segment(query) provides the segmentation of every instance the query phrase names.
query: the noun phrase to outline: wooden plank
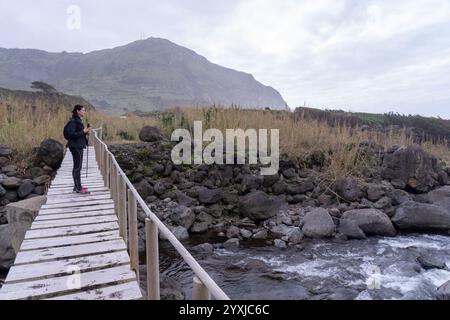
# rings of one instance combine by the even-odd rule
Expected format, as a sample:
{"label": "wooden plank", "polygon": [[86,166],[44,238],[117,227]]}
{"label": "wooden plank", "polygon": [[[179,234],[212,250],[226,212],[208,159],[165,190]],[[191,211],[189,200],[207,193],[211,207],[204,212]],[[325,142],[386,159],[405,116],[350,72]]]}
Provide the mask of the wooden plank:
{"label": "wooden plank", "polygon": [[114,214],[114,210],[112,209],[108,209],[106,210],[91,211],[79,212],[71,213],[57,214],[43,215],[39,215],[35,218],[34,222],[42,221],[55,220],[62,220],[76,218],[90,217],[94,217],[108,215]]}
{"label": "wooden plank", "polygon": [[[49,187],[52,189],[61,189],[73,187],[73,181],[72,181],[61,184],[57,184],[53,185],[53,184]],[[92,187],[99,187],[104,186],[101,184],[101,180],[99,179],[95,182],[90,182],[84,183],[83,179],[81,179],[81,182],[82,186],[87,187],[91,186]]]}
{"label": "wooden plank", "polygon": [[[47,193],[47,196],[51,196],[72,195],[77,195],[84,196],[73,192],[73,186],[72,188],[60,189],[56,190],[49,189]],[[109,190],[103,186],[104,187],[89,187],[89,192],[90,190],[91,194],[98,192],[109,192]]]}
{"label": "wooden plank", "polygon": [[142,299],[142,294],[139,287],[138,283],[136,281],[133,281],[113,286],[105,287],[100,288],[100,289],[84,291],[82,292],[69,295],[58,296],[56,297],[50,298],[47,300],[135,300]]}
{"label": "wooden plank", "polygon": [[111,197],[109,193],[104,193],[102,194],[95,194],[97,195],[92,194],[86,195],[76,194],[72,197],[73,196],[57,197],[49,197],[47,200],[46,204],[54,204],[68,202],[75,203],[80,201],[85,202],[83,201],[101,200],[110,199],[110,196]]}
{"label": "wooden plank", "polygon": [[23,241],[19,251],[21,251],[50,248],[53,247],[57,247],[80,244],[86,243],[101,242],[103,241],[119,239],[119,234],[117,229],[113,231],[109,231],[78,235],[47,238],[37,239],[27,239]]}
{"label": "wooden plank", "polygon": [[[64,180],[52,181],[51,186],[52,187],[67,185],[73,184],[74,182],[73,180],[65,179]],[[102,178],[99,177],[97,178],[81,179],[82,184],[92,184],[102,182]]]}
{"label": "wooden plank", "polygon": [[108,267],[112,267],[125,264],[129,264],[129,258],[126,251],[121,251],[117,252],[113,252],[96,255],[65,259],[61,260],[21,265],[15,265],[10,269],[5,283],[9,283],[26,280],[36,280],[40,278],[48,278],[52,276],[58,276],[69,275],[73,273],[73,269],[67,267],[71,267],[76,266],[80,272],[92,271]]}
{"label": "wooden plank", "polygon": [[40,221],[35,221],[32,225],[30,230],[34,230],[48,228],[63,227],[68,226],[83,225],[99,223],[110,222],[118,222],[117,216],[113,215],[98,216],[92,217],[78,218],[58,220]]}
{"label": "wooden plank", "polygon": [[101,223],[93,225],[76,226],[56,228],[45,229],[37,230],[28,230],[25,235],[25,239],[45,238],[62,236],[75,235],[105,231],[118,230],[118,224],[115,222],[111,223]]}
{"label": "wooden plank", "polygon": [[53,194],[48,198],[51,199],[83,199],[87,197],[88,196],[109,195],[110,195],[110,192],[108,190],[100,191],[89,191],[92,192],[88,195],[79,194],[71,192],[67,194],[61,193],[63,194],[59,194],[57,193]]}
{"label": "wooden plank", "polygon": [[76,245],[70,246],[70,249],[66,247],[62,247],[50,248],[26,251],[18,251],[14,265],[31,263],[36,262],[67,258],[87,255],[98,254],[115,251],[126,250],[126,247],[122,239],[106,241],[99,243],[93,243]]}
{"label": "wooden plank", "polygon": [[81,206],[72,207],[64,208],[56,208],[40,209],[39,214],[47,214],[66,213],[70,213],[88,211],[93,211],[105,209],[109,209],[114,208],[114,204],[100,204],[102,205]]}
{"label": "wooden plank", "polygon": [[65,208],[80,208],[80,207],[96,205],[111,204],[113,203],[112,199],[111,199],[89,200],[87,198],[86,201],[79,201],[75,203],[69,202],[64,203],[46,204],[42,205],[41,208],[42,210],[46,209]]}
{"label": "wooden plank", "polygon": [[80,284],[73,289],[67,285],[73,283],[74,275],[33,281],[20,283],[9,284],[5,284],[0,291],[0,300],[28,299],[32,298],[36,299],[49,298],[57,295],[70,294],[91,288],[101,287],[103,285],[111,285],[117,283],[121,283],[135,280],[135,274],[128,268],[130,267],[126,265],[117,267],[83,273],[81,273],[79,278]]}

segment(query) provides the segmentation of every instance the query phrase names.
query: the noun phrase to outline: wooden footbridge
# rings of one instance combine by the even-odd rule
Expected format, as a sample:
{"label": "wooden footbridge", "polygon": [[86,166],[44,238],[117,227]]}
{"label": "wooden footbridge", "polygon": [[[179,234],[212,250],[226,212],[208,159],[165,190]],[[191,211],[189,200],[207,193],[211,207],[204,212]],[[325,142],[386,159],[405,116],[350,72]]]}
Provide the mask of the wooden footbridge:
{"label": "wooden footbridge", "polygon": [[[194,272],[192,299],[208,299],[212,296],[217,299],[225,300],[229,299],[171,232],[148,207],[130,182],[101,138],[101,128],[93,131],[90,149],[85,151],[85,162],[82,173],[82,184],[90,189],[91,195],[73,194],[72,159],[70,152],[66,152],[63,162],[47,193],[47,202],[41,208],[31,227],[27,232],[15,260],[0,291],[0,299],[59,299],[70,300],[99,299],[147,299],[156,300],[160,298],[159,287],[159,263],[158,234],[161,233],[174,247]],[[139,285],[139,259],[137,209],[138,204],[147,216],[145,226],[146,240],[147,292],[142,292]],[[88,165],[88,176],[86,177],[86,165]]]}

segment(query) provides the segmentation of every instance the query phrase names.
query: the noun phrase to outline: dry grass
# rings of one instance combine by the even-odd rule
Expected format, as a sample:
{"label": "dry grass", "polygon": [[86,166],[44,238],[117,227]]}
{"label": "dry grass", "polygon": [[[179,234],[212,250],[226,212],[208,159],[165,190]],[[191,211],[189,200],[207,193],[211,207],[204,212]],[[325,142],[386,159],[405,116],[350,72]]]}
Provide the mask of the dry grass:
{"label": "dry grass", "polygon": [[[182,109],[173,109],[170,114],[164,114],[157,117],[142,117],[132,116],[123,119],[94,111],[88,112],[86,119],[95,128],[104,126],[104,139],[109,143],[137,142],[139,131],[144,125],[155,125],[161,127],[169,136],[173,129],[182,127],[192,129],[194,119],[203,121],[203,129],[214,128],[224,130],[229,128],[280,129],[280,154],[296,159],[306,165],[318,162],[324,164],[326,175],[331,178],[348,175],[359,176],[364,175],[371,166],[371,159],[366,156],[359,147],[361,142],[372,142],[387,148],[395,144],[408,145],[413,143],[404,132],[380,133],[342,126],[333,127],[321,122],[300,117],[294,118],[292,113],[287,111],[247,110],[236,108],[205,108],[187,107]],[[45,138],[53,138],[65,144],[62,132],[64,125],[71,115],[67,110],[48,111],[48,105],[38,104],[32,107],[14,105],[13,100],[6,103],[0,101],[0,143],[9,145],[14,151],[14,160],[22,169],[27,166],[32,148],[38,146]],[[450,165],[450,157],[446,142],[434,143],[426,141],[422,144],[425,149]]]}
{"label": "dry grass", "polygon": [[[13,162],[22,169],[26,169],[30,162],[31,151],[35,147],[39,146],[42,141],[48,138],[54,139],[65,145],[67,141],[63,138],[63,127],[72,115],[69,111],[62,109],[57,109],[50,112],[47,105],[38,103],[32,106],[15,105],[9,101],[7,105],[4,101],[0,103],[0,143],[9,145],[13,150]],[[91,111],[86,116],[84,123],[86,124],[88,120],[93,128],[104,126],[104,136],[106,141],[112,143],[122,143],[126,141],[137,141],[139,130],[145,125],[157,125],[156,120],[151,118],[129,117],[125,119],[111,116],[95,111]]]}

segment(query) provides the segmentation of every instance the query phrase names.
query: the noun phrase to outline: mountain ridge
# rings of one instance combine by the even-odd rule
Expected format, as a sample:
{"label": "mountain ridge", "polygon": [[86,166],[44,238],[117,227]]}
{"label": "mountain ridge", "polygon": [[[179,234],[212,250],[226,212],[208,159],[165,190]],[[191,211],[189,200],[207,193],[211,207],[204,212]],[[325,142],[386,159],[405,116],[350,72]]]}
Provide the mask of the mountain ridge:
{"label": "mountain ridge", "polygon": [[80,52],[64,52],[58,53],[35,49],[10,49],[0,48],[0,87],[7,87],[13,89],[27,89],[30,82],[37,80],[46,82],[55,86],[58,90],[69,94],[82,96],[102,110],[120,113],[136,110],[145,111],[159,110],[176,105],[201,105],[220,104],[227,105],[236,104],[246,108],[266,108],[281,109],[287,106],[280,93],[273,88],[257,81],[251,74],[214,64],[194,51],[162,38],[149,38],[145,40],[138,40],[121,46],[84,53]]}

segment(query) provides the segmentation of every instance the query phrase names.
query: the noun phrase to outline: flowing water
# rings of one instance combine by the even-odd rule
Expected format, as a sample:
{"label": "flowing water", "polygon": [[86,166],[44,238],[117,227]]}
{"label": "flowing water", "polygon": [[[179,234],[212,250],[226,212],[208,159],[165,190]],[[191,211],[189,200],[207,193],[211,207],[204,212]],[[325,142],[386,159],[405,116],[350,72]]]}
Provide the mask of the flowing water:
{"label": "flowing water", "polygon": [[[390,238],[376,237],[365,240],[304,240],[303,249],[290,248],[283,250],[272,247],[248,247],[242,246],[236,249],[215,249],[212,254],[194,252],[188,244],[187,248],[224,291],[233,299],[357,299],[361,300],[372,299],[436,299],[436,289],[450,279],[450,271],[435,269],[424,270],[418,262],[417,257],[422,254],[427,254],[444,261],[450,267],[450,237],[441,235],[408,234]],[[193,274],[185,263],[172,250],[162,248],[161,268],[164,274],[178,282],[189,300],[191,294],[192,280]]]}

